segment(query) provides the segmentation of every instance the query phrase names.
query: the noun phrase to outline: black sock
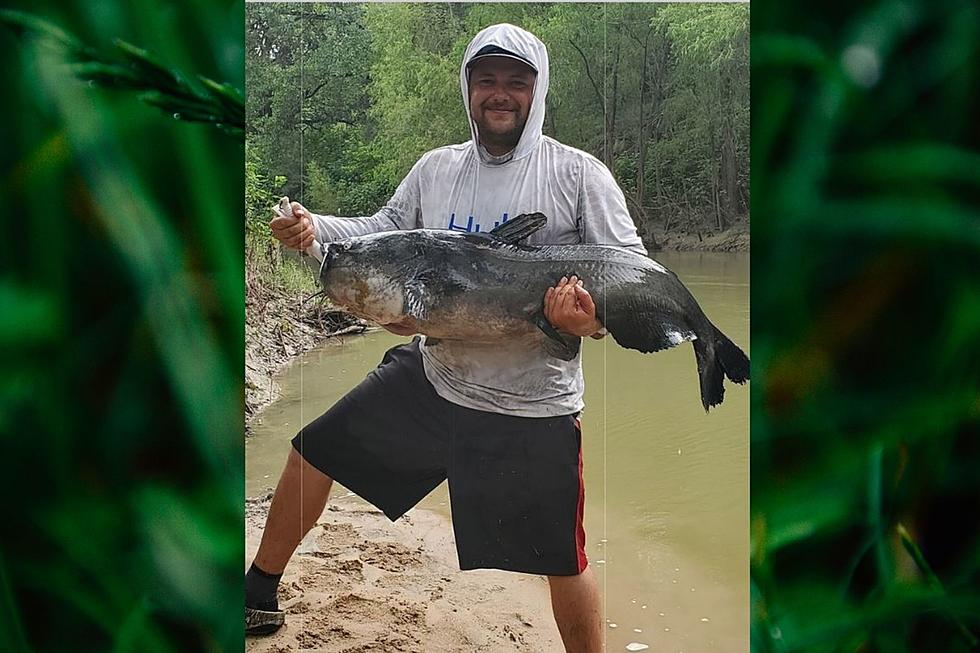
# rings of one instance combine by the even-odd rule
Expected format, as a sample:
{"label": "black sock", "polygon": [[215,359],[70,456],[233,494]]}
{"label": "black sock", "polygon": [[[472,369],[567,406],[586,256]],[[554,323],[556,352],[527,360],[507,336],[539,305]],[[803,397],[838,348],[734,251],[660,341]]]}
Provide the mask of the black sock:
{"label": "black sock", "polygon": [[282,574],[271,574],[264,571],[253,563],[245,575],[245,606],[252,608],[267,611],[278,611],[277,590]]}

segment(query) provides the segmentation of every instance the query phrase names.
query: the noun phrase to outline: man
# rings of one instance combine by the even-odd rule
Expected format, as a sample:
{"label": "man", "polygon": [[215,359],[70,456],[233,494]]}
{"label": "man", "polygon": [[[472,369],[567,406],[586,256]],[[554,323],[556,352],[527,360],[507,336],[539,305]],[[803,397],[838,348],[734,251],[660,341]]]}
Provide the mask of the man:
{"label": "man", "polygon": [[[599,593],[585,556],[579,420],[584,386],[580,356],[565,363],[546,354],[537,340],[515,341],[502,351],[500,346],[445,340],[430,348],[420,338],[391,350],[360,385],[297,435],[272,503],[260,548],[246,577],[246,620],[248,633],[272,632],[284,622],[275,599],[276,585],[290,556],[321,513],[334,478],[396,519],[448,477],[460,569],[493,568],[544,575],[549,579],[554,615],[567,652],[599,652],[602,640]],[[427,152],[406,176],[387,205],[373,216],[356,218],[319,217],[294,202],[294,218],[279,217],[270,222],[274,235],[287,246],[303,250],[314,243],[378,231],[427,227],[486,232],[514,215],[539,211],[549,218],[547,226],[531,236],[530,243],[568,244],[585,242],[619,245],[646,253],[610,172],[596,158],[541,135],[549,76],[547,49],[533,34],[504,23],[484,29],[469,44],[461,66],[461,87],[473,140]],[[547,291],[543,299],[546,317],[556,328],[572,335],[602,337],[604,332],[587,291],[573,275]]]}

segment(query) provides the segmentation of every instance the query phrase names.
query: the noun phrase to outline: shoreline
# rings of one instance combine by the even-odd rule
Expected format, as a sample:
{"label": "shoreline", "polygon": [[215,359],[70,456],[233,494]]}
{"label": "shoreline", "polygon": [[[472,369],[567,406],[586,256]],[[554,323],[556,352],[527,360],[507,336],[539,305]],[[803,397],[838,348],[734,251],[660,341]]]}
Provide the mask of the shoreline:
{"label": "shoreline", "polygon": [[695,251],[704,252],[737,253],[748,253],[750,249],[750,226],[748,220],[740,220],[722,232],[672,231],[666,234],[660,233],[652,233],[660,249],[651,252],[655,259],[658,252],[680,251],[687,252]]}
{"label": "shoreline", "polygon": [[263,410],[280,397],[281,391],[275,379],[296,357],[320,345],[330,337],[363,332],[370,328],[368,324],[343,311],[318,303],[307,307],[303,293],[290,294],[273,290],[260,283],[247,284],[245,336],[245,435],[249,436],[251,427],[260,418]]}

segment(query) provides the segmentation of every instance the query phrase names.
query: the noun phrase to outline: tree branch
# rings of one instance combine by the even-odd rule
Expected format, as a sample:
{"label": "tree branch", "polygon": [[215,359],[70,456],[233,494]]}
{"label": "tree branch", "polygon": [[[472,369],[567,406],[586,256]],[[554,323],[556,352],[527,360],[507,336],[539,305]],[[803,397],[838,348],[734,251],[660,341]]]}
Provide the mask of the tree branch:
{"label": "tree branch", "polygon": [[581,56],[585,67],[587,76],[591,83],[596,93],[597,98],[601,103],[603,100],[603,95],[598,86],[591,72],[587,57],[581,49],[573,40],[569,39],[569,42]]}
{"label": "tree branch", "polygon": [[310,99],[320,90],[327,85],[328,81],[324,81],[319,84],[312,90],[304,93],[304,99]]}

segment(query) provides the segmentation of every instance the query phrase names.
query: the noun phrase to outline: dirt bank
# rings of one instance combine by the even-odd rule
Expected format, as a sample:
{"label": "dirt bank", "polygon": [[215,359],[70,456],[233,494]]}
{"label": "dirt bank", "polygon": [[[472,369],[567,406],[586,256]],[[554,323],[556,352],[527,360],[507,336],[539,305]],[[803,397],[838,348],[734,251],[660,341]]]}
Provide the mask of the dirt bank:
{"label": "dirt bank", "polygon": [[320,298],[305,301],[311,292],[278,288],[264,282],[258,274],[246,275],[245,372],[245,424],[247,433],[253,420],[257,418],[262,409],[278,397],[279,389],[273,378],[293,357],[313,348],[332,335],[364,331],[368,325],[349,314],[331,307]]}
{"label": "dirt bank", "polygon": [[750,242],[749,224],[747,220],[735,223],[723,232],[711,233],[703,231],[675,229],[666,234],[660,233],[654,234],[660,250],[673,251],[749,252]]}

